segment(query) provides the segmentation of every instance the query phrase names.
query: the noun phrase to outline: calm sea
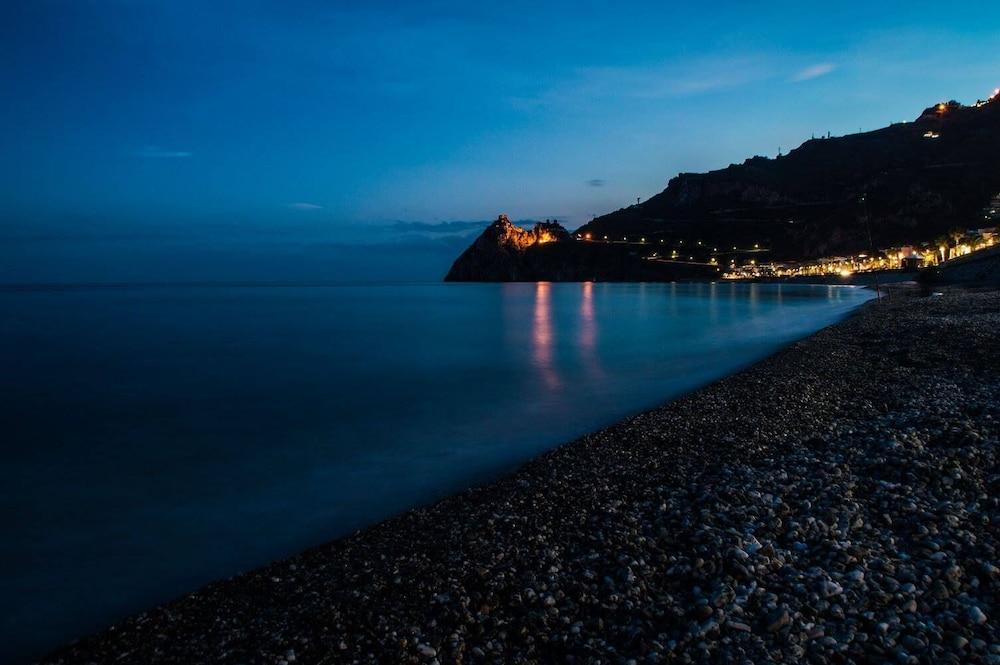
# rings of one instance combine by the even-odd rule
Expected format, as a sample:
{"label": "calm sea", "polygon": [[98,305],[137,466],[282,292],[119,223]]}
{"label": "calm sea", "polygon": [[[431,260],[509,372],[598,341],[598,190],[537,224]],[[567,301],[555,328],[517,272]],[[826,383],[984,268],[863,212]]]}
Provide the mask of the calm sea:
{"label": "calm sea", "polygon": [[23,659],[211,581],[282,557],[506,472],[548,448],[726,375],[842,317],[872,294],[846,287],[709,284],[389,284],[361,286],[311,285],[144,286],[0,288],[0,338],[2,431],[0,481],[0,661]]}

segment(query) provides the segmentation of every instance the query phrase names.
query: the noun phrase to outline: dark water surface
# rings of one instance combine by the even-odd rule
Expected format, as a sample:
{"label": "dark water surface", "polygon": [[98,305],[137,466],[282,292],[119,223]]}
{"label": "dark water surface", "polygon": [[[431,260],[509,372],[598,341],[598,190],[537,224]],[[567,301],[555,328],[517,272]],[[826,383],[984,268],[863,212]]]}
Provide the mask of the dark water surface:
{"label": "dark water surface", "polygon": [[413,284],[365,286],[157,286],[0,288],[2,463],[0,471],[0,661],[25,658],[221,577],[259,565],[490,478],[551,447],[732,372],[840,318],[872,294],[845,287],[711,284]]}

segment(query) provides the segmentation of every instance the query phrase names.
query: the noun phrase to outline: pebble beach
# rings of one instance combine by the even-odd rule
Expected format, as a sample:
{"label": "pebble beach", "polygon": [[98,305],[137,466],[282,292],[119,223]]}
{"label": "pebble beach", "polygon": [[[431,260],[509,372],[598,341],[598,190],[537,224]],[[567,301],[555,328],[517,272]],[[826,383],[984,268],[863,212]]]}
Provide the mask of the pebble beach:
{"label": "pebble beach", "polygon": [[214,584],[58,650],[42,663],[622,663],[1000,663],[1000,291],[947,289],[929,296],[898,286],[891,295],[734,376],[555,449],[495,483],[473,489],[266,567]]}

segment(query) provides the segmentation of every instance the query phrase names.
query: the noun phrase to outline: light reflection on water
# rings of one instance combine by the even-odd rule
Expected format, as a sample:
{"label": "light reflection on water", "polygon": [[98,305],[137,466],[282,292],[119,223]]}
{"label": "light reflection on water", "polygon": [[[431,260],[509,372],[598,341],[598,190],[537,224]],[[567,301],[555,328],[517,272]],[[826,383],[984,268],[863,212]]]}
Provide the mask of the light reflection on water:
{"label": "light reflection on water", "polygon": [[582,294],[580,310],[580,335],[579,337],[581,349],[587,350],[591,353],[586,354],[593,358],[592,354],[596,340],[597,328],[594,310],[593,295],[593,288],[594,286],[592,282],[587,282],[582,284]]}
{"label": "light reflection on water", "polygon": [[290,553],[495,476],[552,446],[723,376],[845,315],[870,293],[835,287],[716,284],[582,284],[443,284],[323,287],[79,288],[0,290],[0,364],[5,372],[0,398],[6,409],[0,508],[5,547],[0,550],[0,662],[37,652],[205,583]]}
{"label": "light reflection on water", "polygon": [[537,282],[535,286],[534,313],[532,339],[533,344],[535,365],[549,389],[553,390],[559,387],[561,383],[553,364],[553,337],[551,317],[550,288],[551,284],[544,282]]}

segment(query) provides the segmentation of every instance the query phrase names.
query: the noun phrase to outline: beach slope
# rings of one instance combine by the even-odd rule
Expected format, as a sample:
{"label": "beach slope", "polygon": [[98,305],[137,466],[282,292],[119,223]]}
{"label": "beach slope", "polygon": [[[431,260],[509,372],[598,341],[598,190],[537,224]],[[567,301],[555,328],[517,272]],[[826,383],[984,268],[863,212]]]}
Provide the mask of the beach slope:
{"label": "beach slope", "polygon": [[1000,294],[955,290],[927,298],[895,291],[891,300],[868,304],[856,315],[705,389],[558,448],[495,484],[472,490],[265,568],[215,584],[55,652],[45,662],[217,663],[462,662],[809,662],[994,663],[1000,659],[1000,577],[997,570],[1000,511],[1000,474],[997,463],[1000,425]]}

